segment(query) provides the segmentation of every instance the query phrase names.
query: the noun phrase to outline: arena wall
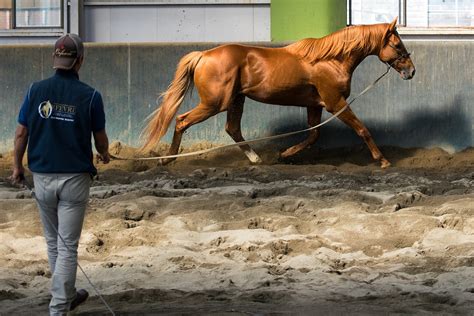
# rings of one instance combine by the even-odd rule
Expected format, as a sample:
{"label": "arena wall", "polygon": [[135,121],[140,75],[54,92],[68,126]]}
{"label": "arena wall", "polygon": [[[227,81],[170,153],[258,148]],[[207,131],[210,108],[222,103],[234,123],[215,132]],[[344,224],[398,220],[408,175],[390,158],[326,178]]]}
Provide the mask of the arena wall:
{"label": "arena wall", "polygon": [[[474,145],[474,86],[472,57],[474,50],[474,41],[404,41],[408,49],[413,52],[412,58],[417,70],[413,81],[403,81],[393,69],[375,88],[352,104],[352,108],[367,126],[373,135],[377,144],[407,147],[441,147],[448,150],[457,151]],[[178,60],[189,51],[210,49],[218,44],[196,44],[94,44],[86,44],[86,60],[80,75],[81,79],[101,91],[105,100],[108,132],[111,140],[118,140],[133,146],[138,146],[140,133],[148,116],[157,106],[157,96],[166,89],[172,78]],[[53,73],[51,66],[52,45],[0,45],[0,108],[2,112],[0,120],[0,153],[11,150],[18,111],[30,82],[48,77]],[[244,138],[249,139],[291,131],[306,127],[306,108],[277,106],[263,104],[247,99],[242,122]],[[184,145],[202,142],[221,144],[232,142],[224,130],[226,114],[222,113],[189,129],[183,138]],[[319,146],[334,147],[363,144],[353,131],[336,120],[322,128]],[[356,95],[386,70],[385,66],[376,57],[370,56],[355,70],[352,86],[352,96]],[[197,104],[197,94],[195,90],[191,97],[187,97],[179,112],[188,110]],[[279,149],[304,137],[302,136],[275,141],[275,146]],[[164,140],[169,143],[171,136],[170,130]],[[282,46],[268,42],[267,46]],[[329,116],[325,112],[323,119]]]}

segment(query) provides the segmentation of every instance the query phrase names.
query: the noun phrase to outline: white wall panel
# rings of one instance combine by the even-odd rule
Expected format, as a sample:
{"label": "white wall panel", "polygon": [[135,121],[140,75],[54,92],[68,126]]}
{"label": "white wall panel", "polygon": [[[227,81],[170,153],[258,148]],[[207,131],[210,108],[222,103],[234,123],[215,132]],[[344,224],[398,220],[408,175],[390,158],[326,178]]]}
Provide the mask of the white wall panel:
{"label": "white wall panel", "polygon": [[110,42],[141,42],[154,41],[156,34],[157,19],[156,14],[156,8],[151,8],[149,9],[141,7],[118,7],[110,9]]}
{"label": "white wall panel", "polygon": [[94,7],[94,10],[85,10],[84,19],[84,31],[83,40],[91,42],[110,42],[110,7]]}
{"label": "white wall panel", "polygon": [[205,16],[205,9],[200,6],[191,6],[181,7],[165,6],[156,9],[158,21],[156,31],[155,41],[168,42],[202,42],[206,41]]}
{"label": "white wall panel", "polygon": [[253,15],[254,22],[253,27],[254,25],[253,31],[254,41],[271,41],[271,31],[270,14],[270,10],[269,6],[254,6],[253,9],[254,10]]}
{"label": "white wall panel", "polygon": [[222,42],[229,41],[254,41],[253,26],[253,8],[251,7],[229,5],[231,6],[206,6],[206,13],[205,25],[206,29],[206,41]]}
{"label": "white wall panel", "polygon": [[236,42],[270,41],[270,6],[266,4],[251,5],[247,4],[236,4],[234,5],[170,5],[148,6],[85,6],[84,40],[91,42]]}

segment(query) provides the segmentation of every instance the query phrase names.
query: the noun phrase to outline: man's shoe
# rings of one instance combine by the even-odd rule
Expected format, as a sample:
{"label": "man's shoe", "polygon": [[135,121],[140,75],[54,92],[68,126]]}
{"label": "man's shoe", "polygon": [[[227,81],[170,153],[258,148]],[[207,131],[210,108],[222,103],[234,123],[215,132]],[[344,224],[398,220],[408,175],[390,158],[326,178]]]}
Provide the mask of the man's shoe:
{"label": "man's shoe", "polygon": [[86,301],[89,295],[89,294],[86,290],[82,289],[79,289],[76,294],[76,298],[72,301],[70,307],[70,311],[72,311],[78,307],[76,306],[78,306]]}

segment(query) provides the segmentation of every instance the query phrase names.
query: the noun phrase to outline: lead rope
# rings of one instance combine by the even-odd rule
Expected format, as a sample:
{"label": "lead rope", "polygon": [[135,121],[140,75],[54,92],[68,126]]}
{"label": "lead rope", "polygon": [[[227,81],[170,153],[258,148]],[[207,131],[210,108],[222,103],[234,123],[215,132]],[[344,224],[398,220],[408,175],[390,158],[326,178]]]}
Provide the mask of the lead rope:
{"label": "lead rope", "polygon": [[[115,316],[114,312],[109,305],[105,300],[102,295],[97,288],[93,283],[79,263],[78,261],[77,264],[79,268],[87,280],[90,285],[94,290],[97,294],[102,302],[113,316]],[[31,192],[33,198],[36,199],[36,197],[34,189],[24,176],[23,174],[20,179],[28,190]],[[65,241],[58,231],[54,225],[51,225],[52,224],[48,217],[46,216],[47,219],[49,223],[53,228],[63,243],[67,250],[71,252],[70,248],[67,245]]]}
{"label": "lead rope", "polygon": [[313,130],[322,126],[328,123],[337,117],[343,112],[347,109],[347,107],[360,97],[373,88],[384,76],[388,74],[391,68],[390,64],[386,63],[387,67],[386,71],[349,102],[342,108],[337,112],[326,120],[319,124],[306,129],[260,138],[252,140],[238,142],[234,143],[211,148],[188,153],[183,153],[179,154],[155,157],[148,157],[130,158],[122,157],[111,154],[109,154],[111,158],[118,160],[131,160],[135,161],[158,160],[173,158],[193,156],[200,155],[211,152],[232,147],[256,143],[269,140],[282,138],[301,133]]}

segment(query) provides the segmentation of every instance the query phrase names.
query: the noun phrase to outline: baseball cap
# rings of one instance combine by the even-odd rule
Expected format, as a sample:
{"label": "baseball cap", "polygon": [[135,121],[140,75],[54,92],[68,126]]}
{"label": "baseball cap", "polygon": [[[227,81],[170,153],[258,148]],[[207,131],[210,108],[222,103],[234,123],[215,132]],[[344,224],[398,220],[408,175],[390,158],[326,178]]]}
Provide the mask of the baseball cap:
{"label": "baseball cap", "polygon": [[56,41],[53,56],[53,68],[58,69],[63,69],[68,70],[72,69],[77,59],[82,56],[84,51],[84,47],[81,39],[78,35],[74,34],[65,34]]}

